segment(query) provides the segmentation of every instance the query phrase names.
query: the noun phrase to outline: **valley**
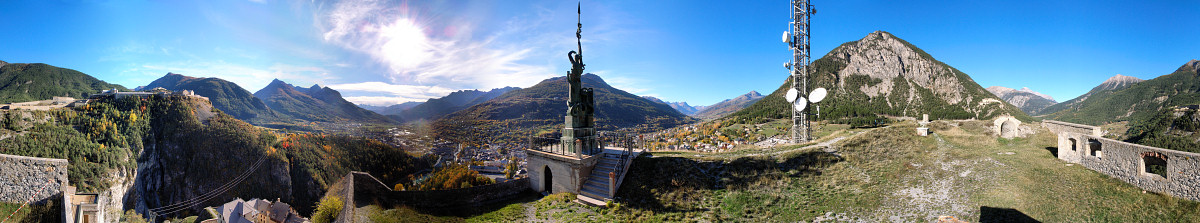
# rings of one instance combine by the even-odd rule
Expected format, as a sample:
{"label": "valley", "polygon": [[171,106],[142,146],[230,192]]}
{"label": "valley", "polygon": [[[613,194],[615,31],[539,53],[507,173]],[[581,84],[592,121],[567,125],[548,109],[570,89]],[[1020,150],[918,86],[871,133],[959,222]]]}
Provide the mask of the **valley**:
{"label": "valley", "polygon": [[0,7],[0,23],[10,31],[0,37],[0,107],[0,222],[342,223],[371,222],[1200,222],[1200,58],[1194,25],[1200,4],[1191,2],[1067,2],[1002,4],[965,2],[856,2],[789,0],[789,8],[777,2],[582,1],[296,1],[48,2],[17,0]]}

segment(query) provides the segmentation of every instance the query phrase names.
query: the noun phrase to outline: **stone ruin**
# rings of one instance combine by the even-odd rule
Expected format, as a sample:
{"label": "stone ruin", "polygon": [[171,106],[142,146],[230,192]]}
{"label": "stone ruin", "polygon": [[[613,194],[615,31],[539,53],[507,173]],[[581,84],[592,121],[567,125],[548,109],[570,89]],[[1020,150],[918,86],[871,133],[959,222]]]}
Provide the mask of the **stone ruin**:
{"label": "stone ruin", "polygon": [[1016,137],[1024,137],[1033,133],[1033,129],[1029,126],[1023,125],[1021,121],[1012,116],[1004,115],[994,119],[992,130],[996,136],[1002,137],[1008,139]]}

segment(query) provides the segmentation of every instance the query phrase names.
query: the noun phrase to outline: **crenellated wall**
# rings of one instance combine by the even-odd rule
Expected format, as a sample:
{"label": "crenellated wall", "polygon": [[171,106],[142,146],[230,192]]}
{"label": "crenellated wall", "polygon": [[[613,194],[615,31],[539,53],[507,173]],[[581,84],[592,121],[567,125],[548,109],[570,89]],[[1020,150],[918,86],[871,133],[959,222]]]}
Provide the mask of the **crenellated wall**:
{"label": "crenellated wall", "polygon": [[[1099,131],[1099,127],[1047,120],[1041,124],[1058,135],[1058,158],[1068,162],[1080,164],[1089,169],[1117,178],[1146,190],[1170,195],[1200,202],[1200,154],[1165,149],[1135,144],[1101,137]],[[1148,164],[1165,160],[1165,176],[1147,172]]]}
{"label": "crenellated wall", "polygon": [[48,199],[62,194],[62,192],[69,183],[67,176],[68,161],[64,159],[54,159],[0,154],[0,202],[15,203],[23,203],[32,199],[36,203],[44,202]]}

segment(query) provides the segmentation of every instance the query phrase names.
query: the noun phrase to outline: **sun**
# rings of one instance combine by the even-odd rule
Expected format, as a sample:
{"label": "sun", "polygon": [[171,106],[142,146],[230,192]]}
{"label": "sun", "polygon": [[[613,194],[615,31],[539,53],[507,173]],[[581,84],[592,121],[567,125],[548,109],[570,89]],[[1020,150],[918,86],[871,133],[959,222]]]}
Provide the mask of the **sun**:
{"label": "sun", "polygon": [[392,65],[394,70],[407,70],[416,68],[432,57],[434,53],[430,44],[430,40],[426,35],[423,28],[414,21],[407,18],[399,18],[389,25],[380,27],[380,39],[383,43],[382,50],[384,56]]}

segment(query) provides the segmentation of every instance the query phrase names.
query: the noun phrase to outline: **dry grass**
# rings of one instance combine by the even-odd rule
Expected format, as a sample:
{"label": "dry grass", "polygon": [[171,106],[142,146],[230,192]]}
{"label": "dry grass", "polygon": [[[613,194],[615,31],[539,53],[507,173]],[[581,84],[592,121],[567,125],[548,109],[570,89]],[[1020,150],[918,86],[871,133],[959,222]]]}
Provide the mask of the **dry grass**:
{"label": "dry grass", "polygon": [[1077,165],[1069,166],[1051,155],[1047,147],[1055,146],[1055,136],[1043,130],[1026,138],[1006,139],[993,137],[986,121],[939,121],[928,125],[935,134],[928,137],[915,136],[916,123],[904,122],[877,129],[832,131],[824,139],[847,137],[829,148],[793,146],[768,149],[705,154],[684,152],[662,153],[637,158],[619,192],[615,208],[589,207],[570,202],[571,195],[552,195],[540,200],[502,209],[504,219],[520,218],[517,210],[525,209],[525,221],[546,222],[641,222],[709,221],[764,222],[834,221],[901,222],[931,221],[941,215],[953,216],[970,222],[1031,219],[1049,222],[1200,222],[1200,207],[1198,203],[1150,193]]}

